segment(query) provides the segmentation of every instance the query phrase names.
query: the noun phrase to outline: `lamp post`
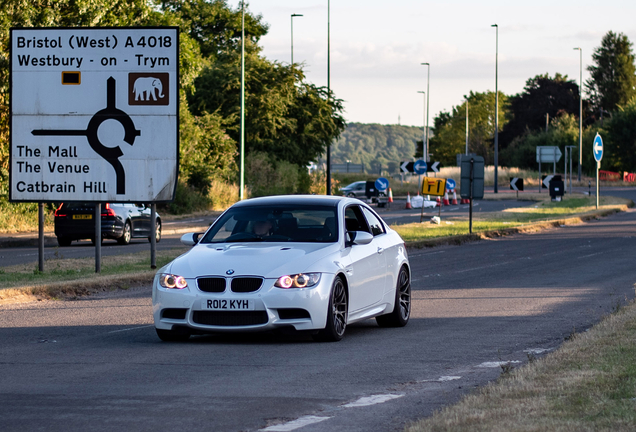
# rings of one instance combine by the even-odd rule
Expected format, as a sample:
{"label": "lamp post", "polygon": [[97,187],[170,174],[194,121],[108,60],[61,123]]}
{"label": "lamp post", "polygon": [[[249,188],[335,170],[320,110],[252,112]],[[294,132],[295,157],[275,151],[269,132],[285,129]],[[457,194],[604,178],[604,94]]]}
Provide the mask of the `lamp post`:
{"label": "lamp post", "polygon": [[242,0],[241,3],[242,23],[241,42],[241,71],[240,94],[240,106],[241,104],[240,113],[241,113],[240,120],[240,160],[239,200],[244,200],[244,180],[245,176],[244,163],[245,159],[244,155],[245,151],[245,42],[245,29],[244,20],[245,16],[244,11],[244,0]]}
{"label": "lamp post", "polygon": [[430,84],[430,63],[421,63],[421,65],[425,65],[428,67],[427,76],[426,104],[426,128],[425,133],[426,137],[425,148],[425,152],[423,155],[425,162],[429,163],[429,125],[428,120],[429,106]]}
{"label": "lamp post", "polygon": [[465,129],[466,127],[465,136],[466,140],[465,149],[465,154],[468,155],[469,137],[469,113],[468,104],[469,102],[468,97],[465,96],[466,104],[466,122]]}
{"label": "lamp post", "polygon": [[301,17],[304,15],[300,14],[292,14],[291,17],[291,60],[292,70],[294,66],[293,51],[293,18],[296,17]]}
{"label": "lamp post", "polygon": [[579,116],[579,156],[578,177],[578,181],[581,181],[582,167],[582,48],[578,47],[573,50],[579,50],[580,56],[580,72],[579,91],[580,95],[579,108],[580,109]]}
{"label": "lamp post", "polygon": [[[331,97],[330,88],[330,0],[328,0],[327,35],[327,43],[328,47],[327,52],[327,81],[328,97],[330,102]],[[327,163],[326,172],[326,195],[331,195],[332,190],[331,185],[331,167],[330,142],[327,143],[326,154]]]}
{"label": "lamp post", "polygon": [[490,26],[496,28],[496,63],[495,86],[495,123],[494,146],[494,193],[498,193],[498,25],[494,24]]}
{"label": "lamp post", "polygon": [[[426,109],[426,92],[424,91],[418,91],[418,93],[420,93],[424,95],[423,100],[423,129],[426,127],[427,110]],[[422,145],[423,157],[427,156],[426,155],[426,149],[425,144],[426,136],[426,132],[427,131],[423,130],[423,146]]]}

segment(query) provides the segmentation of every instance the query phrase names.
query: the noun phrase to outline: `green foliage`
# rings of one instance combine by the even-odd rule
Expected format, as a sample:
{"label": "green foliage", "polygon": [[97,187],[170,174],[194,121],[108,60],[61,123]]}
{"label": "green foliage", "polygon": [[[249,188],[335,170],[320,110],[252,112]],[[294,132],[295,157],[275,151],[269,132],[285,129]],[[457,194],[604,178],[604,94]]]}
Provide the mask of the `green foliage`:
{"label": "green foliage", "polygon": [[179,180],[177,185],[176,196],[174,201],[170,203],[157,205],[159,209],[175,215],[192,213],[208,209],[210,206],[210,202],[207,197],[193,187],[187,185],[181,180]]}
{"label": "green foliage", "polygon": [[524,134],[528,131],[533,132],[545,129],[546,123],[546,113],[550,120],[567,113],[579,116],[579,88],[575,82],[560,74],[556,73],[553,79],[547,74],[539,75],[527,80],[523,92],[510,97],[509,121],[503,129],[499,137],[500,148],[504,148],[516,138]]}
{"label": "green foliage", "polygon": [[[468,150],[485,158],[486,164],[492,164],[494,160],[495,98],[495,92],[475,93],[471,91],[468,98],[469,136]],[[456,154],[465,153],[466,141],[466,101],[462,105],[452,108],[452,113],[444,112],[440,113],[434,120],[434,135],[430,142],[430,151],[436,161],[440,161],[444,165],[456,165]],[[508,97],[499,91],[499,107],[498,127],[500,131],[507,122],[507,115],[509,108]]]}
{"label": "green foliage", "polygon": [[333,163],[343,163],[350,162],[364,165],[367,172],[373,170],[378,166],[388,167],[390,171],[394,172],[398,170],[399,163],[404,160],[409,160],[414,154],[416,150],[416,143],[419,139],[420,153],[423,132],[421,128],[409,126],[349,123],[340,137],[331,147],[331,157]]}
{"label": "green foliage", "polygon": [[604,129],[595,127],[591,128],[590,133],[584,139],[584,143],[589,144],[589,151],[584,149],[584,156],[588,153],[591,159],[590,164],[595,163],[592,154],[591,144],[593,141],[593,137],[598,130],[603,139],[604,149],[602,163],[602,169],[613,171],[621,171],[636,172],[636,98],[634,98],[624,106],[620,107],[614,112],[612,117],[609,122],[605,122]]}
{"label": "green foliage", "polygon": [[636,95],[636,67],[634,63],[633,45],[625,34],[610,31],[603,37],[600,47],[596,48],[592,56],[594,64],[587,67],[591,76],[586,85],[595,113],[604,110],[611,112],[615,111],[620,105],[624,105]]}
{"label": "green foliage", "polygon": [[[565,146],[578,146],[578,139],[579,129],[578,120],[573,114],[563,114],[562,116],[552,119],[550,123],[548,133],[545,130],[532,132],[528,131],[524,134],[515,138],[511,144],[501,151],[502,165],[536,169],[538,165],[536,161],[536,146],[557,146],[565,155]],[[573,156],[573,161],[578,160]]]}
{"label": "green foliage", "polygon": [[286,161],[278,161],[267,154],[263,152],[252,152],[247,157],[245,161],[246,171],[246,182],[249,188],[251,196],[257,197],[260,196],[290,194],[297,192],[299,184],[299,167]]}

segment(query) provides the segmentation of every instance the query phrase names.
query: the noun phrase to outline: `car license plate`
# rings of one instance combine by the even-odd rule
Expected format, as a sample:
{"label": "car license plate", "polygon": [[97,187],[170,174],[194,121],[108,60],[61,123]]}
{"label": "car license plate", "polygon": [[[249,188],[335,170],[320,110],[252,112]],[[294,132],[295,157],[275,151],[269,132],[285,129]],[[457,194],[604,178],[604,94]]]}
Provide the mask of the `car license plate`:
{"label": "car license plate", "polygon": [[90,214],[75,214],[74,216],[73,214],[73,219],[92,219],[92,215]]}
{"label": "car license plate", "polygon": [[202,302],[202,309],[209,310],[225,310],[229,311],[242,310],[254,310],[254,304],[252,300],[244,299],[203,299]]}

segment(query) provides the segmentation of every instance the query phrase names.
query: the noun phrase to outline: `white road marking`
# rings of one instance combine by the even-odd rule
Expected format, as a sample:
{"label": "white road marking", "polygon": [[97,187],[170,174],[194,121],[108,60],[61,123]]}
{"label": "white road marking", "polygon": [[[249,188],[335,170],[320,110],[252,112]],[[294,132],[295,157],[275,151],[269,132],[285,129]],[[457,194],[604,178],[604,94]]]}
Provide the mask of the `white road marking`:
{"label": "white road marking", "polygon": [[504,365],[522,363],[519,361],[499,361],[495,362],[485,362],[478,365],[475,367],[486,368],[495,368],[500,367]]}
{"label": "white road marking", "polygon": [[107,334],[114,333],[122,332],[140,329],[154,326],[155,325],[143,325],[145,326],[140,326],[136,327],[123,329],[111,331],[107,332]]}
{"label": "white road marking", "polygon": [[354,402],[343,405],[343,407],[347,408],[356,407],[361,407],[373,405],[383,403],[393,399],[399,398],[405,396],[402,394],[386,394],[384,395],[375,395],[361,398]]}
{"label": "white road marking", "polygon": [[606,252],[598,252],[600,253],[596,253],[583,256],[580,256],[579,259],[592,257],[593,256],[604,254]]}
{"label": "white road marking", "polygon": [[552,351],[552,349],[550,348],[537,348],[533,349],[529,349],[523,350],[523,352],[531,354],[543,354],[541,353]]}
{"label": "white road marking", "polygon": [[309,416],[305,416],[289,422],[271,426],[259,430],[265,432],[285,432],[292,431],[299,428],[312,424],[318,423],[331,418],[332,417]]}
{"label": "white road marking", "polygon": [[418,381],[421,382],[446,382],[456,380],[463,378],[459,376],[442,376],[437,379],[425,380]]}

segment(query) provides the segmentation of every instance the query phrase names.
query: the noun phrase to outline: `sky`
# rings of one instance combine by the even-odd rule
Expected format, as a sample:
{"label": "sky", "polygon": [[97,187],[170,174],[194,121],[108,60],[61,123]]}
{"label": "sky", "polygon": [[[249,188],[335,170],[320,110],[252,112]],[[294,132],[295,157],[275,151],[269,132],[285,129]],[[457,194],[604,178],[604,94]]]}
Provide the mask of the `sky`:
{"label": "sky", "polygon": [[[302,63],[308,81],[319,86],[327,86],[327,16],[330,22],[330,86],[336,97],[344,100],[346,122],[393,124],[421,126],[425,123],[425,97],[429,104],[429,125],[433,126],[433,117],[462,103],[465,94],[495,90],[495,61],[497,49],[497,31],[491,24],[498,24],[498,90],[510,95],[521,92],[527,80],[539,74],[562,73],[578,83],[581,68],[578,47],[582,47],[583,82],[590,77],[585,68],[592,63],[592,54],[608,31],[625,34],[632,42],[636,41],[636,2],[619,0],[593,1],[569,0],[499,1],[349,0],[330,0],[330,14],[327,0],[253,0],[246,2],[249,12],[262,16],[270,31],[259,41],[266,58],[288,64],[291,60],[291,14],[303,14],[293,19],[294,63]],[[228,5],[237,9],[240,0],[228,0]],[[420,63],[430,63],[430,82],[427,76],[428,68]],[[426,90],[429,84],[428,96],[417,92]]]}

